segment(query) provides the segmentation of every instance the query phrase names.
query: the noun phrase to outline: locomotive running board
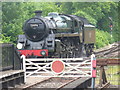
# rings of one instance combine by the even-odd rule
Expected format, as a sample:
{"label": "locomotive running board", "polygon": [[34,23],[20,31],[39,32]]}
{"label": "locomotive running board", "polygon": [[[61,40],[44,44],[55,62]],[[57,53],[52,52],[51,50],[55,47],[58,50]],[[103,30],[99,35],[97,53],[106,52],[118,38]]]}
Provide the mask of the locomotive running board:
{"label": "locomotive running board", "polygon": [[34,58],[25,58],[25,56],[22,56],[23,60],[23,68],[25,72],[25,76],[28,77],[91,77],[92,75],[91,76],[92,68],[91,70],[92,66],[91,66],[92,64],[90,58],[89,60],[85,60],[82,58],[36,58],[38,59]]}

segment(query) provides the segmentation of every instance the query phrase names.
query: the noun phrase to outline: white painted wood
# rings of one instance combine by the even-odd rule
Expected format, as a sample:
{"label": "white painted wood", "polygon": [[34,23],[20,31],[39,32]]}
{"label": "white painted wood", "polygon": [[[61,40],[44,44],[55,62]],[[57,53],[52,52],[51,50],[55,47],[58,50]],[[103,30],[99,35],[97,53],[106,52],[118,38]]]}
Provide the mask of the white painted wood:
{"label": "white painted wood", "polygon": [[76,61],[76,60],[83,61],[83,58],[35,58],[37,59],[33,58],[28,59],[26,60],[33,61],[48,61],[61,60],[62,59],[63,60],[67,60],[67,61],[71,60]]}
{"label": "white painted wood", "polygon": [[24,77],[24,81],[26,84],[26,65],[25,56],[23,54],[21,57],[23,60],[23,65]]}
{"label": "white painted wood", "polygon": [[[23,68],[26,73],[25,72],[27,78],[28,77],[91,77],[91,60],[85,60],[82,58],[36,58],[38,59],[33,58],[29,59],[25,58],[23,58]],[[60,74],[56,74],[56,73],[52,71],[51,66],[52,62],[57,60],[62,61],[64,63],[65,67],[64,71]],[[44,63],[38,62],[39,61],[45,61]],[[37,62],[36,64],[35,61],[37,61]]]}

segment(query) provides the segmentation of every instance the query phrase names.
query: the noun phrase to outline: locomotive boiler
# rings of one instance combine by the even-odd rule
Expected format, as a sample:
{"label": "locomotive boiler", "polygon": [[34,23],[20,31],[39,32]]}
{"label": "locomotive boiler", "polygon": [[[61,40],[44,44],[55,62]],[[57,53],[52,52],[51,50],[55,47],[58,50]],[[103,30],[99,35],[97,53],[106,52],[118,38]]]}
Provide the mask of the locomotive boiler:
{"label": "locomotive boiler", "polygon": [[49,16],[43,17],[42,16],[42,11],[35,11],[35,15],[34,17],[27,20],[25,22],[23,26],[23,29],[24,35],[19,35],[18,37],[18,41],[17,48],[21,55],[25,55],[27,57],[57,57],[62,58],[77,57],[86,56],[84,55],[90,56],[93,51],[95,40],[95,27],[89,23],[87,19],[79,16],[73,15],[63,14],[59,14],[55,12],[52,12],[47,15]]}

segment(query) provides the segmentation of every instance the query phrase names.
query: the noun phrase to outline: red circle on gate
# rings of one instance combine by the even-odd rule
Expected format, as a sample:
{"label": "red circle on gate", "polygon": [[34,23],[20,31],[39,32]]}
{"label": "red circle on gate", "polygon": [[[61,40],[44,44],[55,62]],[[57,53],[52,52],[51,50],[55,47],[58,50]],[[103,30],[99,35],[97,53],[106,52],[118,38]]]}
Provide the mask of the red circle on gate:
{"label": "red circle on gate", "polygon": [[52,64],[52,70],[56,73],[61,73],[64,69],[64,65],[62,61],[56,60],[58,61],[54,61]]}

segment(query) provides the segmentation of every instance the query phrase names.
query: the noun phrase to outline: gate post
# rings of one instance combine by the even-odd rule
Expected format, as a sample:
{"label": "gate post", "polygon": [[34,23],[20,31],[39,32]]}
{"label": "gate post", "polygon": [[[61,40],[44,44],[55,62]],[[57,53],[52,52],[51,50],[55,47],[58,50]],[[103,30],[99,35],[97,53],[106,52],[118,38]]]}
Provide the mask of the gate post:
{"label": "gate post", "polygon": [[26,64],[25,57],[23,54],[21,57],[23,61],[23,65],[24,77],[24,81],[26,84],[26,67],[25,62]]}
{"label": "gate post", "polygon": [[91,57],[91,62],[92,66],[91,64],[92,77],[91,86],[92,90],[96,89],[95,88],[95,83],[96,71],[96,59],[94,54],[92,54]]}

